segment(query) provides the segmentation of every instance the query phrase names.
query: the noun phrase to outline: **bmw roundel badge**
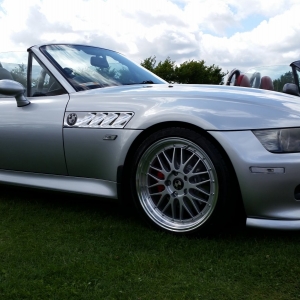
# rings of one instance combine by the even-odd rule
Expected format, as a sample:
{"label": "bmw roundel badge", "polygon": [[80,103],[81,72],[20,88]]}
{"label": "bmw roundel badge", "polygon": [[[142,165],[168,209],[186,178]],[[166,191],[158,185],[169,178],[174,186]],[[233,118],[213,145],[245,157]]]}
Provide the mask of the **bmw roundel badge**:
{"label": "bmw roundel badge", "polygon": [[72,126],[75,125],[75,124],[77,120],[77,115],[74,113],[72,113],[67,116],[67,121],[68,125]]}

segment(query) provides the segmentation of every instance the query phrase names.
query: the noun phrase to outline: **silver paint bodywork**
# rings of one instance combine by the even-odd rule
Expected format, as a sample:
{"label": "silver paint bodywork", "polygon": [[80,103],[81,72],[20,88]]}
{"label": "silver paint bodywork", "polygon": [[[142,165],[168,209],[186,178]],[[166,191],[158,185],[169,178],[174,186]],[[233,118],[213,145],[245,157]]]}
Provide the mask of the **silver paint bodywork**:
{"label": "silver paint bodywork", "polygon": [[118,108],[118,111],[133,111],[135,115],[125,128],[134,129],[145,129],[157,123],[172,121],[185,122],[192,124],[206,130],[247,130],[264,128],[297,127],[300,123],[300,108],[298,98],[296,97],[275,92],[239,87],[204,85],[153,85],[147,86],[140,85],[136,86],[123,86],[92,90],[70,95],[70,101],[67,108],[67,112],[94,111],[111,111],[111,107]]}
{"label": "silver paint bodywork", "polygon": [[65,108],[69,99],[69,94],[57,96],[49,97],[29,98],[32,104],[22,107],[17,107],[16,102],[14,98],[1,98],[0,103],[0,135],[1,139],[0,156],[1,157],[0,164],[1,169],[41,173],[68,175],[67,174],[64,155],[62,125]]}
{"label": "silver paint bodywork", "polygon": [[[268,152],[250,130],[257,129],[300,127],[300,109],[299,98],[275,92],[239,87],[204,85],[192,85],[146,84],[108,87],[86,91],[77,92],[49,61],[41,53],[37,45],[30,49],[43,63],[69,93],[60,96],[28,97],[31,104],[23,107],[17,107],[15,98],[0,98],[0,136],[1,140],[0,155],[0,182],[21,185],[102,196],[117,199],[118,167],[123,165],[132,144],[144,131],[159,124],[161,129],[167,126],[168,122],[183,126],[187,125],[204,130],[221,145],[227,154],[237,175],[245,209],[248,218],[247,225],[256,227],[300,229],[300,201],[295,200],[294,193],[295,187],[300,184],[300,153],[276,154]],[[67,119],[70,114],[75,114],[78,119],[74,126],[68,124]],[[280,170],[273,173],[255,172],[261,168]],[[118,118],[126,118],[125,122],[117,122]],[[106,118],[107,122],[101,123]]]}
{"label": "silver paint bodywork", "polygon": [[117,187],[115,182],[96,179],[77,177],[45,174],[13,171],[4,170],[0,170],[0,176],[2,184],[3,183],[24,186],[28,186],[45,189],[49,189],[53,190],[58,191],[70,192],[83,194],[97,196],[102,195],[108,198],[117,199]]}

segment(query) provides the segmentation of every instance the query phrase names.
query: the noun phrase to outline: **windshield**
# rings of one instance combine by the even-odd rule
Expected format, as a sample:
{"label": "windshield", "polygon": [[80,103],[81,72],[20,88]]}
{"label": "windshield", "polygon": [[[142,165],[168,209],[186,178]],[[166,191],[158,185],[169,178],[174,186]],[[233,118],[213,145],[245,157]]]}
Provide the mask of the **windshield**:
{"label": "windshield", "polygon": [[142,67],[134,63],[118,53],[110,50],[88,46],[76,45],[48,45],[40,48],[43,53],[47,56],[63,75],[77,91],[86,90],[104,87],[123,85],[141,84],[145,83],[152,84],[162,84],[167,82]]}

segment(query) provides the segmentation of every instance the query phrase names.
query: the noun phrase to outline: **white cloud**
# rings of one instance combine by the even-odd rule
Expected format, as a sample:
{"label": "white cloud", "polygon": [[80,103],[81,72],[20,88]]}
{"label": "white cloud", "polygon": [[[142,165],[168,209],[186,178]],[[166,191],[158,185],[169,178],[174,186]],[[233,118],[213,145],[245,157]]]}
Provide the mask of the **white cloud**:
{"label": "white cloud", "polygon": [[[1,40],[0,51],[6,51],[12,49],[24,49],[34,44],[54,42],[86,43],[113,49],[123,53],[138,62],[147,57],[156,55],[157,60],[164,60],[167,56],[179,63],[189,59],[204,59],[207,64],[215,64],[229,70],[234,67],[245,67],[257,64],[287,63],[300,58],[299,38],[300,30],[299,16],[300,10],[299,0],[273,0],[271,6],[268,1],[256,0],[249,1],[241,0],[137,0],[36,0],[4,0],[1,5],[0,14],[0,24]],[[243,20],[251,21],[251,16],[260,15],[264,21],[248,32],[237,32],[243,29]],[[236,33],[226,37],[227,29],[236,29]]]}
{"label": "white cloud", "polygon": [[237,25],[237,19],[230,7],[226,1],[215,0],[205,1],[197,1],[193,0],[188,2],[184,10],[186,20],[189,20],[189,24],[193,24],[193,27],[202,30],[208,29],[212,31],[217,34],[224,34],[227,27]]}
{"label": "white cloud", "polygon": [[263,22],[250,32],[238,33],[229,38],[221,38],[210,35],[203,35],[200,50],[203,56],[208,57],[209,62],[218,61],[221,66],[230,68],[234,67],[243,66],[264,65],[289,63],[294,60],[300,60],[300,54],[299,40],[300,32],[300,21],[299,17],[300,7],[300,3],[281,14],[273,17],[268,20]]}

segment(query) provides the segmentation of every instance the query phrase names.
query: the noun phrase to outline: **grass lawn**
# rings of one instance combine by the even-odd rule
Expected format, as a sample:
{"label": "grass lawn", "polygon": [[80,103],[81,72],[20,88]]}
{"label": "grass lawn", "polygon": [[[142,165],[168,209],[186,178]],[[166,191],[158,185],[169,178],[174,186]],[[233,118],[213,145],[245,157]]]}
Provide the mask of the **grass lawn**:
{"label": "grass lawn", "polygon": [[115,203],[99,201],[95,198],[13,187],[0,186],[0,299],[81,299],[203,299],[207,300],[212,299],[273,299],[300,299],[300,232],[285,232],[242,229],[223,233],[213,237],[201,238],[178,237],[150,229],[141,222],[134,212],[125,211]]}

